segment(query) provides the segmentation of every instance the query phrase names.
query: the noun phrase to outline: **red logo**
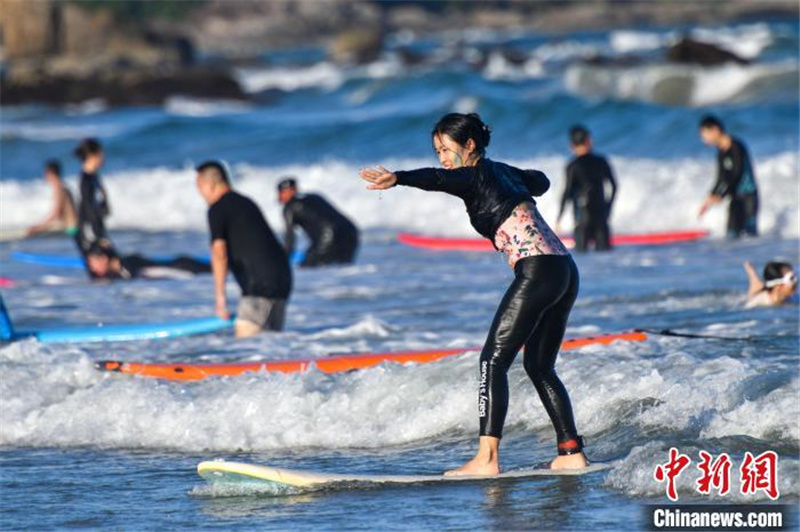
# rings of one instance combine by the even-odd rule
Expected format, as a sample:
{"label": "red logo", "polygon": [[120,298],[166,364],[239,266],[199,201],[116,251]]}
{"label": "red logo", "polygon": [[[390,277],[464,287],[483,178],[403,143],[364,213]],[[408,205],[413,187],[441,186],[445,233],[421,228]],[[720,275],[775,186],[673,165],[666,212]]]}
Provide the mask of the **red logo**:
{"label": "red logo", "polygon": [[702,474],[701,478],[696,482],[697,491],[702,494],[710,494],[712,487],[719,491],[719,495],[724,495],[728,493],[730,489],[730,472],[732,463],[727,453],[722,453],[712,462],[712,455],[704,451],[699,451],[701,462],[698,467]]}
{"label": "red logo", "polygon": [[689,464],[691,460],[688,456],[680,453],[674,446],[669,452],[670,460],[665,464],[659,464],[654,471],[654,478],[659,482],[664,482],[666,479],[667,485],[666,492],[669,499],[676,502],[678,498],[675,482],[677,478]]}
{"label": "red logo", "polygon": [[774,451],[767,451],[754,458],[750,452],[746,452],[744,456],[744,460],[740,468],[741,494],[753,494],[760,490],[763,491],[773,500],[779,498],[777,464],[778,457]]}

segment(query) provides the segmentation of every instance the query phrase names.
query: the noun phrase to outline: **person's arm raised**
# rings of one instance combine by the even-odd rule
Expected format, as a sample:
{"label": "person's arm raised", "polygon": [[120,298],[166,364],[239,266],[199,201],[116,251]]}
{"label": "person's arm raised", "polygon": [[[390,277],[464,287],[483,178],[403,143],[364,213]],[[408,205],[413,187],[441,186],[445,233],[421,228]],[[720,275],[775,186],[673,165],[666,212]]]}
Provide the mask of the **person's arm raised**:
{"label": "person's arm raised", "polygon": [[397,185],[402,185],[429,191],[439,191],[451,194],[456,196],[460,196],[471,188],[477,167],[464,167],[453,169],[424,168],[415,170],[392,172],[381,166],[374,168],[364,168],[358,173],[362,178],[371,183],[367,188],[371,190],[384,190]]}
{"label": "person's arm raised", "polygon": [[385,190],[394,186],[397,184],[397,175],[381,166],[377,166],[376,168],[364,168],[359,171],[359,174],[361,178],[370,183],[366,188],[370,190]]}
{"label": "person's arm raised", "polygon": [[751,297],[757,294],[763,290],[765,285],[758,275],[751,263],[747,260],[744,264],[744,268],[747,274],[748,278],[749,285],[748,290],[748,296]]}

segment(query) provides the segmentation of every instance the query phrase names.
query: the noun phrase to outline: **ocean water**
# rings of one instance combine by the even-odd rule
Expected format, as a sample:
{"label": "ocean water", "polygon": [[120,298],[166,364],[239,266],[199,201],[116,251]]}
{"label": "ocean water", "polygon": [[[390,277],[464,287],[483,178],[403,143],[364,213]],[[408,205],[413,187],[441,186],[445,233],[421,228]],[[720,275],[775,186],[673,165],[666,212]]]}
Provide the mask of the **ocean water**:
{"label": "ocean water", "polygon": [[[553,37],[474,31],[425,40],[396,34],[383,58],[367,67],[345,68],[326,63],[315,49],[270,55],[264,65],[237,72],[257,100],[248,104],[173,98],[163,108],[107,109],[100,101],[60,110],[42,107],[4,108],[0,125],[0,223],[3,229],[24,226],[46,213],[49,197],[38,176],[42,159],[62,156],[73,188],[78,167],[68,153],[80,136],[99,135],[107,146],[108,164],[102,173],[112,202],[111,229],[121,252],[204,252],[207,245],[205,207],[194,190],[192,165],[211,157],[226,157],[236,176],[236,187],[259,202],[275,230],[283,230],[273,188],[282,175],[296,175],[305,189],[322,191],[364,228],[364,242],[356,265],[297,273],[285,332],[236,341],[223,334],[159,341],[62,346],[23,341],[0,348],[0,530],[461,530],[465,529],[638,530],[647,526],[641,505],[666,502],[664,487],[653,480],[653,470],[674,446],[697,461],[699,450],[729,453],[737,468],[745,452],[777,451],[782,503],[800,502],[800,400],[798,306],[745,310],[744,259],[760,266],[777,256],[798,263],[798,25],[766,21],[717,27],[634,29]],[[335,472],[432,474],[459,465],[474,452],[476,429],[477,350],[425,366],[387,364],[348,374],[260,374],[175,383],[97,372],[94,361],[242,361],[321,357],[338,353],[480,346],[512,273],[496,253],[433,252],[403,247],[395,238],[397,230],[456,236],[473,236],[461,204],[452,198],[413,190],[365,191],[356,170],[369,163],[400,169],[435,164],[427,133],[439,115],[452,110],[480,112],[494,129],[490,157],[546,171],[554,186],[538,203],[547,220],[555,220],[566,161],[566,127],[585,121],[616,169],[621,192],[611,221],[619,233],[694,228],[711,230],[709,240],[665,247],[619,248],[612,253],[577,256],[583,284],[566,336],[575,337],[640,328],[669,329],[730,339],[689,339],[653,335],[645,342],[592,346],[562,354],[557,368],[569,391],[590,458],[614,462],[614,469],[586,476],[318,492],[279,497],[212,490],[193,471],[198,461],[221,458]],[[214,309],[210,278],[91,285],[80,272],[19,264],[9,259],[12,249],[69,255],[74,252],[66,239],[44,239],[0,246],[0,273],[16,283],[1,293],[17,327],[165,321],[207,315]],[[761,238],[732,242],[723,239],[724,208],[697,221],[696,210],[714,180],[714,152],[699,143],[695,122],[707,111],[717,112],[751,148],[762,195]],[[511,402],[501,457],[506,470],[544,464],[553,456],[553,429],[519,363],[510,370]],[[751,66],[704,69],[660,65],[655,59],[676,36],[686,31],[732,48],[755,61]],[[678,479],[681,502],[770,502],[764,494],[741,495],[737,477],[726,497],[699,496],[692,487],[699,473],[693,467]],[[595,53],[618,57],[636,52],[649,62],[612,70],[586,66],[576,60]],[[404,68],[395,49],[410,48],[426,58],[417,66]],[[523,58],[509,61],[504,46]]]}

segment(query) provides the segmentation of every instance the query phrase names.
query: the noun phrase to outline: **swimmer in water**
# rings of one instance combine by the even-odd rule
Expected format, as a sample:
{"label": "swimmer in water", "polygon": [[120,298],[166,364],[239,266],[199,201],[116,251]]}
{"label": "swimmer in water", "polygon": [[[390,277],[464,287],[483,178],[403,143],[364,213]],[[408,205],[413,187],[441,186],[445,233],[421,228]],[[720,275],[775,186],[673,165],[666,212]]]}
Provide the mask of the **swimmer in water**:
{"label": "swimmer in water", "polygon": [[759,195],[752,164],[746,147],[742,141],[728,134],[720,120],[714,116],[706,115],[699,124],[699,133],[703,143],[717,148],[717,179],[710,193],[700,208],[698,217],[702,217],[713,206],[719,203],[726,197],[730,198],[727,226],[727,238],[738,238],[743,235],[750,236],[757,236],[757,219],[759,207]]}
{"label": "swimmer in water", "polygon": [[744,268],[747,274],[749,282],[747,308],[762,306],[778,306],[784,303],[797,292],[798,279],[789,263],[775,261],[767,263],[764,269],[764,281],[759,276],[749,261],[744,263]]}
{"label": "swimmer in water", "polygon": [[432,131],[433,145],[443,169],[430,168],[392,172],[382,167],[361,169],[360,176],[370,183],[370,190],[384,190],[400,185],[447,193],[461,198],[465,202],[472,226],[505,254],[515,277],[499,305],[480,356],[478,400],[479,430],[479,447],[475,458],[447,475],[495,475],[500,473],[499,447],[508,406],[509,392],[507,373],[519,351],[524,347],[524,367],[538,393],[555,429],[557,456],[550,465],[554,469],[582,468],[588,465],[583,451],[583,440],[577,433],[570,398],[555,370],[555,364],[570,313],[579,291],[579,272],[570,254],[542,217],[532,196],[541,196],[549,187],[549,180],[542,172],[523,170],[485,158],[485,150],[490,140],[490,131],[477,114],[452,113],[441,118]]}
{"label": "swimmer in water", "polygon": [[285,234],[284,245],[287,255],[291,256],[294,250],[295,231],[299,226],[312,241],[300,265],[302,267],[313,267],[337,264],[348,264],[354,261],[359,242],[359,233],[355,225],[324,198],[317,194],[302,194],[298,193],[296,180],[292,178],[285,178],[278,185],[278,200],[284,207]]}

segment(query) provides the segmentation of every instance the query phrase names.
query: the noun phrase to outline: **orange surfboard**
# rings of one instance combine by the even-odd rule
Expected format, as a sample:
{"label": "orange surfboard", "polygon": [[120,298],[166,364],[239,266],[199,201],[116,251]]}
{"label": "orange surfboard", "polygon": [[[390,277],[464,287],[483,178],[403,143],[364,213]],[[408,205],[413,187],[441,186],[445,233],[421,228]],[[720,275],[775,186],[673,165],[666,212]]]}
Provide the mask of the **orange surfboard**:
{"label": "orange surfboard", "polygon": [[[339,355],[322,358],[238,363],[197,364],[191,363],[144,363],[113,361],[107,360],[98,362],[95,367],[102,371],[117,372],[147,377],[174,380],[199,380],[214,376],[235,376],[243,373],[263,371],[270,372],[291,373],[307,371],[312,365],[324,373],[336,373],[371,367],[387,361],[399,363],[428,363],[469,351],[479,351],[480,348],[460,348],[458,349],[439,349],[435,350]],[[575,349],[594,344],[609,344],[615,341],[642,341],[647,339],[647,334],[638,331],[564,340],[562,350]]]}

